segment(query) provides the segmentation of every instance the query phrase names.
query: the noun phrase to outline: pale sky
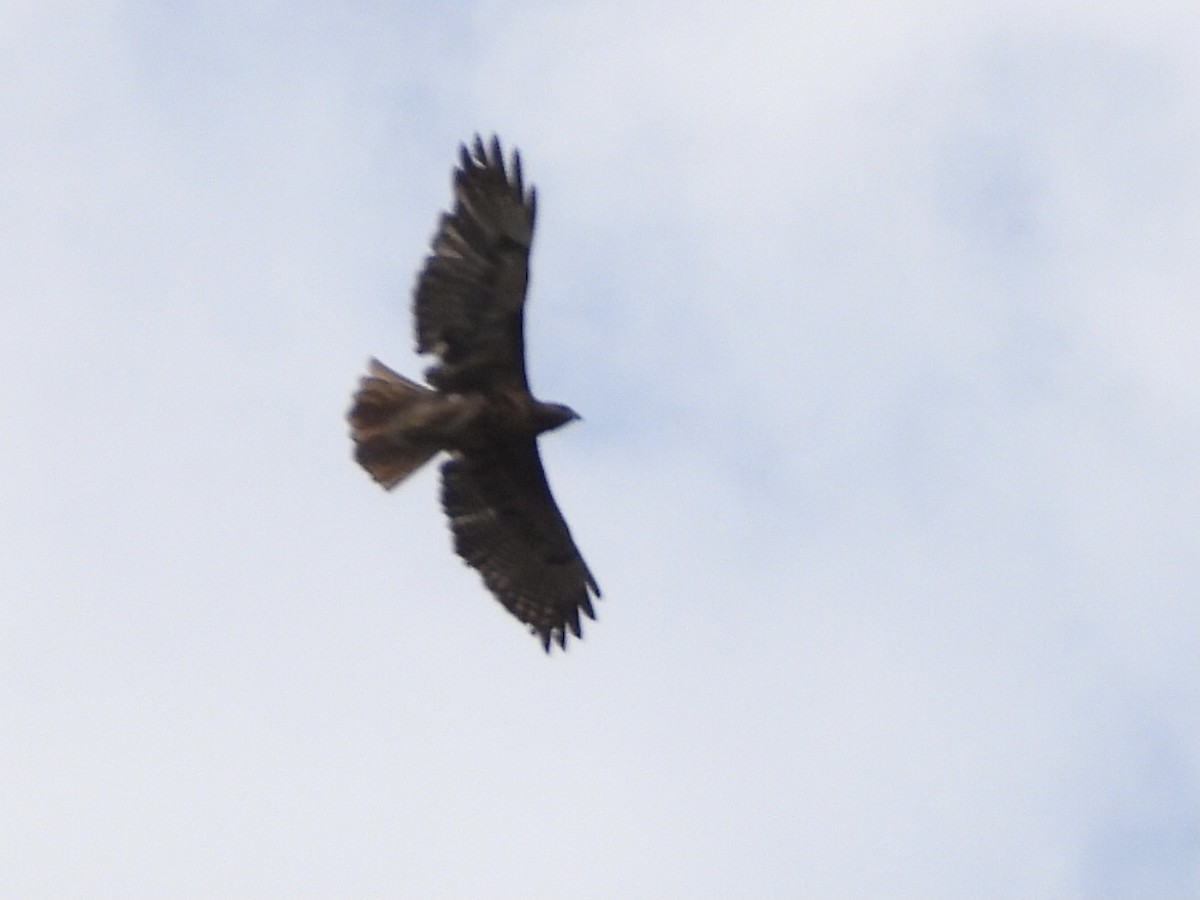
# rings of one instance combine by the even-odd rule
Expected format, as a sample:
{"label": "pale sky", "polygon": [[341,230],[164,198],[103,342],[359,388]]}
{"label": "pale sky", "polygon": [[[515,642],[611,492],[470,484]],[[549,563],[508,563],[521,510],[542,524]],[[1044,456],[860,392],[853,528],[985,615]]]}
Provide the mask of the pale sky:
{"label": "pale sky", "polygon": [[[1200,891],[1200,7],[1193,2],[810,3],[13,3],[0,6],[0,378],[0,464],[0,897],[979,898],[1192,898]],[[519,147],[540,201],[527,334],[534,391],[585,418],[542,441],[551,485],[604,594],[582,640],[548,656],[452,552],[432,466],[389,496],[353,464],[343,413],[368,356],[416,376],[408,293],[449,190],[457,145],[479,131]]]}

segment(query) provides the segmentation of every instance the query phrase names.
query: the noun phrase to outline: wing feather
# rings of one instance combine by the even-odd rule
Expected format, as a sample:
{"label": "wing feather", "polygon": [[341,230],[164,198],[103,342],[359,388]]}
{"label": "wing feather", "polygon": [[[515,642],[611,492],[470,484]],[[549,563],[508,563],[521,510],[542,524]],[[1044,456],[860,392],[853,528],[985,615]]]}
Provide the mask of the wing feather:
{"label": "wing feather", "polygon": [[528,264],[536,212],[535,190],[525,191],[519,154],[514,150],[511,165],[507,167],[498,137],[487,146],[477,135],[473,145],[460,147],[460,164],[454,175],[454,209],[442,215],[415,290],[414,311],[418,352],[435,354],[440,361],[427,372],[431,385],[450,391],[505,387],[528,389],[524,356],[523,312],[528,282]]}
{"label": "wing feather", "polygon": [[451,525],[457,553],[481,575],[487,587],[510,612],[539,635],[547,652],[553,640],[565,648],[568,632],[581,637],[580,613],[595,619],[591,596],[600,597],[600,590],[580,554],[549,489],[534,439],[495,446],[486,451],[457,454],[442,466],[442,503]]}

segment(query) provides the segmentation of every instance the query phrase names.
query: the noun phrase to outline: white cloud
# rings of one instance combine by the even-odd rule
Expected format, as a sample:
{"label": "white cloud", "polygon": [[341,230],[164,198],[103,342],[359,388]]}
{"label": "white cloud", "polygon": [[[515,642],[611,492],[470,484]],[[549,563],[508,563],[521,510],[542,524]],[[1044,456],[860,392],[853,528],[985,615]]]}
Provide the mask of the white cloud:
{"label": "white cloud", "polygon": [[[0,875],[4,892],[84,894],[766,896],[1163,896],[1195,892],[1197,563],[1196,263],[1196,15],[1184,8],[1025,6],[975,14],[935,4],[654,8],[480,5],[454,10],[367,11],[261,5],[194,10],[131,3],[78,14],[7,11],[0,267],[12,322],[0,339],[6,428],[0,451],[11,481],[1,517],[0,699],[9,732],[5,842],[21,861]],[[413,371],[404,297],[448,188],[454,142],[493,127],[519,146],[542,195],[530,339],[535,387],[582,410],[586,421],[546,442],[549,477],[606,594],[582,644],[547,660],[450,552],[431,472],[386,497],[352,466],[340,418],[362,361],[372,353]]]}

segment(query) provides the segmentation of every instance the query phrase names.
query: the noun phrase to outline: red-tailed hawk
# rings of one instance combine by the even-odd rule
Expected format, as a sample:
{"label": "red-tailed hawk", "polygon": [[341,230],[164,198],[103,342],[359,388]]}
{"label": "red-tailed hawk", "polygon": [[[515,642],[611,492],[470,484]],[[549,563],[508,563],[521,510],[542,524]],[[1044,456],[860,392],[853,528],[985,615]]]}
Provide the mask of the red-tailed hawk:
{"label": "red-tailed hawk", "polygon": [[600,596],[599,586],[587,567],[550,492],[537,447],[537,436],[579,418],[568,406],[537,401],[530,392],[525,369],[523,319],[537,192],[524,189],[518,152],[507,166],[497,137],[487,147],[477,135],[473,147],[460,147],[460,166],[454,171],[454,212],[443,213],[413,295],[417,352],[434,354],[440,361],[425,372],[430,388],[410,380],[372,359],[348,414],[357,460],[380,485],[390,490],[441,450],[450,456],[442,466],[442,504],[451,524],[456,552],[482,575],[484,583],[507,609],[539,635],[547,652],[553,640],[565,648],[568,630],[580,638],[580,611],[595,619],[590,595]]}

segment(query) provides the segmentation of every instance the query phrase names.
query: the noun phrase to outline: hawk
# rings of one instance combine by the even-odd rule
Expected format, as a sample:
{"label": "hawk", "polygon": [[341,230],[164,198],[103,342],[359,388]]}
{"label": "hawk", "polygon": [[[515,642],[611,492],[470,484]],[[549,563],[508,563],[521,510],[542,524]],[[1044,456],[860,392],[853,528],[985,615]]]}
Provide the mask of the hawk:
{"label": "hawk", "polygon": [[471,147],[460,146],[460,162],[454,173],[454,211],[442,214],[413,294],[417,352],[433,354],[438,361],[424,372],[428,387],[408,379],[372,358],[347,413],[357,461],[385,490],[393,488],[441,451],[450,457],[441,466],[441,504],[449,520],[455,551],[482,576],[484,583],[506,609],[539,636],[547,653],[554,641],[565,650],[568,631],[581,638],[580,613],[595,619],[591,598],[601,591],[577,548],[549,487],[538,451],[537,436],[580,418],[568,406],[536,400],[530,392],[525,365],[523,321],[536,208],[536,190],[524,187],[519,151],[506,163],[498,137],[486,145],[478,135]]}

